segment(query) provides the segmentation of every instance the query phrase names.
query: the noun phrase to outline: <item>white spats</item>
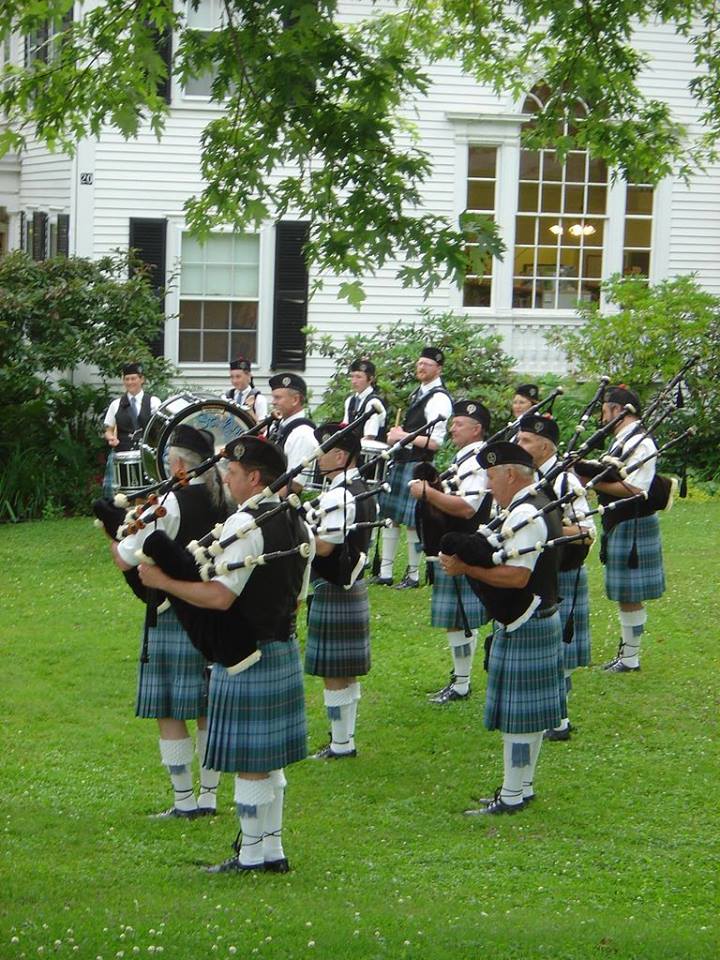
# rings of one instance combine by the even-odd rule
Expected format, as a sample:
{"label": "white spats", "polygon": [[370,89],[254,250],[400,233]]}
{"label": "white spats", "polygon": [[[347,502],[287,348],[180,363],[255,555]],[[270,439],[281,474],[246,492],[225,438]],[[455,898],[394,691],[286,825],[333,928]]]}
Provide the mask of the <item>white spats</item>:
{"label": "white spats", "polygon": [[355,701],[354,695],[351,687],[347,686],[339,690],[324,689],[324,701],[331,724],[332,735],[331,746],[333,753],[338,754],[349,753],[355,750],[355,744],[350,732],[351,706]]}
{"label": "white spats", "polygon": [[448,631],[447,636],[453,663],[453,673],[454,677],[452,687],[459,695],[466,695],[469,691],[471,672],[477,641],[477,634],[474,630],[470,638],[466,637],[463,630],[457,631]]}
{"label": "white spats", "polygon": [[522,780],[523,798],[525,800],[534,797],[534,788],[533,783],[535,770],[543,740],[542,734],[533,734],[534,739],[530,744],[530,767],[523,770]]}
{"label": "white spats", "polygon": [[415,529],[408,527],[406,531],[408,552],[408,568],[407,575],[411,580],[418,581],[420,559],[422,550],[419,537]]}
{"label": "white spats", "polygon": [[234,796],[242,834],[242,840],[239,852],[239,863],[244,866],[258,865],[264,862],[263,842],[267,815],[275,797],[275,787],[270,776],[260,779],[246,779],[236,775],[235,781]]}
{"label": "white spats", "polygon": [[382,530],[380,577],[386,579],[392,579],[394,561],[398,548],[400,531],[398,527],[393,526]]}
{"label": "white spats", "polygon": [[270,771],[269,778],[274,788],[274,797],[267,810],[264,823],[263,850],[263,857],[266,863],[281,860],[285,857],[282,844],[282,831],[284,794],[287,783],[283,769]]}
{"label": "white spats", "polygon": [[619,658],[623,665],[629,668],[637,668],[639,664],[639,656],[642,636],[647,618],[647,611],[643,608],[639,610],[630,611],[620,610],[619,613],[622,641]]}
{"label": "white spats", "polygon": [[192,773],[191,768],[194,752],[192,739],[188,737],[177,740],[159,739],[161,760],[168,770],[174,791],[174,805],[177,810],[188,811],[197,809],[197,804],[193,790]]}
{"label": "white spats", "polygon": [[203,766],[203,760],[208,739],[207,729],[198,728],[196,736],[196,748],[200,764],[200,786],[198,800],[198,809],[211,810],[216,810],[216,794],[220,779],[220,772]]}

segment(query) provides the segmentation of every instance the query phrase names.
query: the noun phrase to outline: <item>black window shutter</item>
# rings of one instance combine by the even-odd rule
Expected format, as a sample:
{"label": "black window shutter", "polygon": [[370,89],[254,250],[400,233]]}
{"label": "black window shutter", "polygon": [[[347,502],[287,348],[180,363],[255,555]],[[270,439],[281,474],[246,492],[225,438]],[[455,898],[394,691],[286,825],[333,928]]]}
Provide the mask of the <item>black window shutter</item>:
{"label": "black window shutter", "polygon": [[70,218],[68,214],[58,214],[57,221],[57,254],[65,257],[69,256],[69,238]]}
{"label": "black window shutter", "polygon": [[166,76],[163,80],[159,81],[157,89],[158,95],[164,99],[166,103],[171,104],[171,95],[172,79],[171,75],[173,50],[172,46],[173,36],[172,28],[165,28],[162,32],[158,32],[156,40],[157,50],[166,65],[167,72]]}
{"label": "black window shutter", "polygon": [[41,212],[34,212],[33,217],[32,256],[34,260],[38,261],[46,259],[47,243],[47,234],[48,214]]}
{"label": "black window shutter", "polygon": [[24,211],[20,211],[19,234],[20,239],[19,244],[19,249],[25,252],[26,248],[26,216]]}
{"label": "black window shutter", "polygon": [[303,247],[309,237],[309,226],[308,222],[280,221],[276,226],[275,270],[273,328],[272,369],[304,370],[306,357],[306,335],[302,332],[307,322],[308,272],[303,253]]}
{"label": "black window shutter", "polygon": [[[157,294],[164,309],[164,293],[166,281],[166,246],[167,220],[163,218],[152,219],[138,218],[130,218],[129,225],[129,246],[136,251],[140,260],[151,268],[149,274],[150,284]],[[164,352],[164,332],[161,332],[156,339],[150,346],[155,356],[162,356]]]}

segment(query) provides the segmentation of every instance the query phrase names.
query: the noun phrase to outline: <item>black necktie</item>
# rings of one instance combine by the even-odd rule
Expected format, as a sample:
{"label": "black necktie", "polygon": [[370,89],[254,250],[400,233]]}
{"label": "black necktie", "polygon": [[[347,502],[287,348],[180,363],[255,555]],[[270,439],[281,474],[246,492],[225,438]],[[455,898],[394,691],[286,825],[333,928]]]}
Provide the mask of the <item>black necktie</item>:
{"label": "black necktie", "polygon": [[349,405],[348,417],[350,422],[351,422],[356,418],[358,410],[359,404],[359,397],[355,394],[351,399]]}
{"label": "black necktie", "polygon": [[134,396],[130,396],[130,411],[133,428],[133,430],[138,430],[138,415],[137,398]]}

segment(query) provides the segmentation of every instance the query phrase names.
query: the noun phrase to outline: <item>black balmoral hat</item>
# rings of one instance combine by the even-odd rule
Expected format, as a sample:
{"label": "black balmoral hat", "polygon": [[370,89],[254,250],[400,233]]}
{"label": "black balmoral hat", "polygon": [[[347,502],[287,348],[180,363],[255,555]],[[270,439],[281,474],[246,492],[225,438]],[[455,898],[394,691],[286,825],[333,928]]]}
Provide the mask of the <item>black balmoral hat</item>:
{"label": "black balmoral hat", "polygon": [[485,469],[497,466],[508,465],[521,465],[533,468],[533,460],[530,454],[517,444],[503,441],[486,445],[477,455],[477,462]]}
{"label": "black balmoral hat", "polygon": [[531,413],[523,416],[520,420],[519,427],[519,431],[525,432],[544,437],[557,446],[559,441],[559,427],[556,420],[548,415],[542,415],[535,413]]}

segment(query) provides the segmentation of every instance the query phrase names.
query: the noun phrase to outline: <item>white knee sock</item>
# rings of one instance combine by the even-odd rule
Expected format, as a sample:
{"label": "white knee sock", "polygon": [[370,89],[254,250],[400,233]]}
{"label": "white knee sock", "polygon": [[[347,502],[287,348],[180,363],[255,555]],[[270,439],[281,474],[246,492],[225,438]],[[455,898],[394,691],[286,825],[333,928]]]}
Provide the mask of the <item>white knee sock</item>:
{"label": "white knee sock", "polygon": [[625,666],[632,667],[639,666],[639,655],[642,635],[647,618],[647,611],[643,608],[635,611],[619,610],[619,618],[621,627],[622,643],[620,654],[620,659]]}
{"label": "white knee sock", "polygon": [[464,631],[448,631],[447,636],[453,662],[453,668],[454,676],[453,687],[458,694],[466,694],[469,688],[472,665],[477,642],[477,633],[473,630],[471,639],[465,636]]}
{"label": "white knee sock", "polygon": [[242,839],[239,855],[240,863],[247,866],[259,864],[264,861],[263,842],[267,814],[275,795],[275,788],[270,777],[259,780],[245,779],[236,775],[235,782],[234,797],[242,833]]}
{"label": "white knee sock", "polygon": [[216,809],[216,795],[220,777],[220,771],[213,770],[204,766],[203,763],[208,736],[207,729],[198,728],[196,734],[196,748],[200,763],[200,787],[197,806],[201,809]]}
{"label": "white knee sock", "polygon": [[355,749],[354,741],[350,733],[350,706],[355,700],[350,686],[337,690],[324,689],[324,701],[331,724],[332,735],[331,748],[334,753],[347,753]]}
{"label": "white knee sock", "polygon": [[408,527],[406,530],[408,553],[408,576],[413,580],[417,580],[419,575],[419,567],[421,552],[420,541],[416,529]]}
{"label": "white knee sock", "polygon": [[388,528],[384,528],[382,532],[381,553],[381,560],[380,577],[388,579],[392,578],[393,572],[393,566],[399,543],[399,537],[400,531],[398,526],[393,526]]}
{"label": "white knee sock", "polygon": [[270,780],[274,789],[274,797],[266,812],[264,826],[263,847],[263,857],[265,861],[274,861],[283,859],[284,855],[282,843],[282,831],[284,796],[285,788],[287,784],[283,769],[270,771]]}
{"label": "white knee sock", "polygon": [[197,804],[193,790],[191,766],[193,758],[193,743],[191,738],[187,737],[179,740],[159,740],[161,760],[168,770],[174,791],[174,806],[179,810],[187,811],[197,809]]}
{"label": "white knee sock", "polygon": [[530,766],[523,771],[522,785],[523,793],[523,798],[534,797],[534,790],[533,783],[535,770],[543,740],[543,733],[528,735],[536,738],[530,742]]}
{"label": "white knee sock", "polygon": [[515,734],[503,733],[504,774],[500,798],[508,805],[521,805],[523,798],[523,781],[528,779],[532,783],[532,754],[531,747],[537,736],[542,737],[542,731],[538,734]]}
{"label": "white knee sock", "polygon": [[360,682],[356,681],[348,686],[352,694],[353,699],[348,708],[348,731],[350,740],[354,742],[358,705],[361,698],[361,686]]}

